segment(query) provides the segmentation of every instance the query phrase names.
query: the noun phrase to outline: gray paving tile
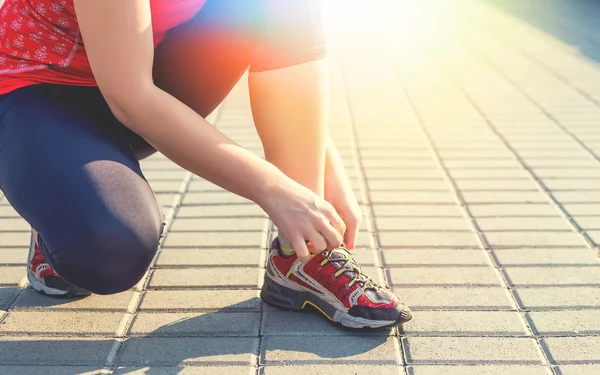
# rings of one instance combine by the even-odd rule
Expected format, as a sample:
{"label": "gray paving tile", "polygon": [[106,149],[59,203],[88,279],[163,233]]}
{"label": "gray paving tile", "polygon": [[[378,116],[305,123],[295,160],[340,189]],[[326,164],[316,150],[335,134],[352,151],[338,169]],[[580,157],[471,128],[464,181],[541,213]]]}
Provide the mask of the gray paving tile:
{"label": "gray paving tile", "polygon": [[462,195],[465,201],[470,204],[499,203],[544,203],[548,201],[547,197],[543,193],[536,191],[529,192],[527,191],[519,191],[515,192],[509,191],[463,191]]}
{"label": "gray paving tile", "polygon": [[205,288],[212,287],[258,287],[259,272],[258,268],[237,267],[233,268],[227,267],[212,267],[210,268],[182,269],[159,269],[154,272],[151,277],[149,286],[152,288],[171,287],[201,287]]}
{"label": "gray paving tile", "polygon": [[329,364],[326,366],[319,364],[314,365],[303,365],[267,366],[262,368],[261,375],[286,375],[290,373],[299,373],[315,375],[328,375],[334,373],[338,374],[369,375],[398,375],[402,373],[399,367],[395,365],[366,365],[362,364],[358,365],[339,365]]}
{"label": "gray paving tile", "polygon": [[597,348],[600,344],[600,336],[589,336],[587,337],[549,337],[542,340],[550,350],[549,360],[553,363],[560,364],[584,364],[587,362],[600,362],[600,353]]}
{"label": "gray paving tile", "polygon": [[5,218],[20,218],[20,215],[16,212],[12,206],[5,204],[0,204],[0,217]]}
{"label": "gray paving tile", "polygon": [[482,217],[509,216],[513,217],[528,216],[550,216],[557,217],[559,213],[556,207],[550,204],[473,204],[469,206],[469,210],[475,218]]}
{"label": "gray paving tile", "polygon": [[583,268],[577,267],[506,267],[505,271],[508,277],[508,281],[514,286],[523,286],[558,285],[565,285],[600,286],[600,267],[587,267]]}
{"label": "gray paving tile", "polygon": [[34,289],[28,288],[21,293],[15,302],[13,308],[17,310],[30,310],[41,309],[46,311],[51,310],[87,311],[91,310],[98,311],[125,311],[127,308],[133,296],[133,292],[124,292],[116,294],[103,296],[94,294],[88,297],[82,298],[57,298],[46,296],[33,290]]}
{"label": "gray paving tile", "polygon": [[211,375],[215,374],[238,375],[254,375],[256,371],[255,367],[243,366],[196,366],[174,367],[144,366],[146,367],[123,367],[115,369],[112,375]]}
{"label": "gray paving tile", "polygon": [[452,168],[448,170],[452,178],[459,180],[465,178],[471,179],[478,178],[496,178],[500,176],[503,178],[523,178],[528,176],[525,170],[521,168],[517,167],[518,168],[486,168],[476,169],[472,168],[466,169],[462,169]]}
{"label": "gray paving tile", "polygon": [[597,375],[600,371],[600,364],[589,364],[587,365],[561,365],[558,367],[561,375]]}
{"label": "gray paving tile", "polygon": [[236,218],[178,218],[173,224],[170,229],[170,232],[189,231],[264,231],[268,222],[265,218],[245,218],[243,221]]}
{"label": "gray paving tile", "polygon": [[543,364],[536,348],[535,339],[524,338],[504,337],[500,338],[496,337],[408,337],[405,342],[406,357],[409,364],[485,364]]}
{"label": "gray paving tile", "polygon": [[483,190],[488,191],[537,191],[537,186],[531,179],[524,177],[526,178],[518,178],[508,179],[504,178],[500,179],[489,178],[481,179],[471,179],[457,180],[456,183],[459,189],[464,192],[469,191],[479,191]]}
{"label": "gray paving tile", "polygon": [[204,310],[216,310],[220,309],[244,311],[258,311],[260,307],[260,301],[258,297],[258,291],[254,290],[200,290],[164,291],[152,290],[144,293],[140,306],[140,311],[147,311],[151,310],[160,311]]}
{"label": "gray paving tile", "polygon": [[145,176],[148,180],[152,181],[173,180],[182,180],[188,172],[182,169],[180,170],[152,170],[145,172]]}
{"label": "gray paving tile", "polygon": [[229,232],[225,233],[221,232],[172,232],[168,233],[163,243],[163,248],[174,247],[214,248],[216,247],[221,248],[234,247],[243,248],[264,246],[266,239],[266,233],[255,231],[250,232]]}
{"label": "gray paving tile", "polygon": [[368,180],[368,186],[370,191],[387,191],[391,190],[398,191],[436,191],[445,192],[449,191],[449,187],[446,181],[442,179],[435,179],[429,180],[417,179],[413,180],[407,179],[387,179],[383,180],[375,179]]}
{"label": "gray paving tile", "polygon": [[508,311],[418,311],[414,313],[415,319],[404,326],[404,333],[409,335],[428,336],[513,336],[526,335],[527,333],[524,328],[517,313]]}
{"label": "gray paving tile", "polygon": [[600,230],[591,230],[587,231],[588,234],[592,239],[596,245],[599,245],[600,243]]}
{"label": "gray paving tile", "polygon": [[553,194],[558,201],[562,203],[600,203],[600,193],[597,191],[587,191],[554,191]]}
{"label": "gray paving tile", "polygon": [[242,249],[230,250],[224,249],[220,250],[200,249],[191,249],[165,248],[160,252],[157,262],[157,266],[212,266],[218,265],[229,266],[259,266],[259,261],[261,254],[264,250],[258,248],[254,249]]}
{"label": "gray paving tile", "polygon": [[420,285],[424,286],[431,285],[445,285],[500,286],[501,283],[494,271],[491,267],[450,267],[412,268],[404,267],[402,268],[391,268],[387,270],[390,280],[391,285]]}
{"label": "gray paving tile", "polygon": [[31,230],[31,226],[22,218],[0,218],[0,237],[5,234],[2,232],[19,231],[27,232]]}
{"label": "gray paving tile", "polygon": [[235,218],[244,217],[267,217],[266,213],[258,206],[254,204],[239,204],[237,205],[204,206],[181,206],[177,212],[177,217],[194,217],[198,218],[203,217],[237,217]]}
{"label": "gray paving tile", "polygon": [[388,267],[392,267],[396,266],[400,267],[414,265],[489,265],[486,254],[483,250],[440,249],[420,249],[416,250],[404,249],[386,249],[381,252],[382,264]]}
{"label": "gray paving tile", "polygon": [[157,193],[178,193],[181,187],[182,187],[183,181],[174,180],[176,181],[149,181],[151,188]]}
{"label": "gray paving tile", "polygon": [[29,249],[24,247],[20,248],[0,248],[0,265],[25,265],[27,262],[27,257]]}
{"label": "gray paving tile", "polygon": [[203,364],[232,366],[237,365],[253,365],[258,351],[258,338],[244,337],[211,337],[177,338],[172,337],[168,338],[130,338],[125,341],[117,359],[117,366],[156,365],[169,366],[199,363]]}
{"label": "gray paving tile", "polygon": [[568,246],[579,247],[587,245],[582,237],[573,232],[545,231],[485,231],[484,235],[491,247],[554,247],[564,247]]}
{"label": "gray paving tile", "polygon": [[375,204],[379,204],[394,203],[398,204],[407,203],[411,204],[416,203],[443,204],[452,204],[456,202],[456,198],[448,191],[433,191],[427,192],[394,190],[392,191],[371,191],[370,194],[371,202]]}
{"label": "gray paving tile", "polygon": [[574,288],[564,287],[545,287],[541,288],[516,288],[516,295],[524,308],[534,310],[539,309],[589,308],[596,309],[600,304],[600,287],[578,287]]}
{"label": "gray paving tile", "polygon": [[596,216],[578,216],[574,217],[575,220],[580,227],[585,230],[600,230],[600,215]]}
{"label": "gray paving tile", "polygon": [[381,231],[408,230],[436,230],[440,231],[457,230],[462,230],[466,231],[470,230],[468,223],[465,219],[458,217],[452,218],[415,217],[376,217],[375,222],[377,230]]}
{"label": "gray paving tile", "polygon": [[15,267],[0,267],[0,285],[9,286],[16,286],[20,281],[26,274],[26,266],[17,266]]}
{"label": "gray paving tile", "polygon": [[524,249],[503,249],[495,250],[494,254],[502,266],[529,265],[555,265],[562,264],[566,265],[570,264],[585,265],[600,265],[600,260],[593,250],[585,248],[561,249],[550,249],[552,248],[542,249],[526,248]]}
{"label": "gray paving tile", "polygon": [[541,366],[523,365],[477,365],[463,366],[459,365],[447,366],[437,366],[419,365],[417,366],[413,366],[409,371],[409,375],[503,375],[507,374],[518,375],[548,375],[549,373],[546,367]]}
{"label": "gray paving tile", "polygon": [[260,313],[256,312],[218,312],[216,313],[140,313],[135,316],[129,331],[129,335],[140,336],[179,336],[183,337],[206,336],[216,335],[217,336],[258,336],[260,321]]}
{"label": "gray paving tile", "polygon": [[15,334],[60,335],[103,335],[110,336],[115,334],[120,323],[123,317],[123,313],[101,312],[61,312],[39,311],[33,312],[17,311],[9,312],[8,316],[0,326],[0,332],[6,334]]}
{"label": "gray paving tile", "polygon": [[475,235],[471,232],[435,232],[431,231],[423,232],[400,231],[396,232],[382,232],[378,233],[380,245],[384,248],[389,247],[441,247],[478,248],[479,244]]}
{"label": "gray paving tile", "polygon": [[528,230],[532,231],[547,230],[556,230],[571,231],[572,228],[566,219],[556,216],[558,217],[492,217],[480,218],[476,220],[477,224],[481,230],[485,231],[496,230],[508,231],[513,230]]}
{"label": "gray paving tile", "polygon": [[352,339],[345,340],[344,345],[339,345],[339,337],[326,337],[271,336],[263,338],[260,364],[272,365],[293,364],[332,364],[336,363],[365,364],[397,364],[399,359],[396,354],[393,342],[394,338],[383,336],[357,336]]}
{"label": "gray paving tile", "polygon": [[402,205],[398,204],[377,204],[372,206],[376,218],[383,217],[393,217],[406,216],[415,217],[419,216],[436,217],[451,217],[462,218],[463,216],[459,206],[455,205],[440,205],[406,204]]}
{"label": "gray paving tile", "polygon": [[600,305],[597,310],[576,310],[554,311],[535,311],[528,314],[531,321],[531,326],[535,333],[542,335],[596,335],[600,334],[600,322],[597,318],[600,314]]}
{"label": "gray paving tile", "polygon": [[0,373],[14,375],[63,375],[67,374],[90,375],[110,374],[111,371],[103,370],[101,366],[71,366],[67,365],[63,366],[34,366],[36,365],[28,366],[6,366],[0,365]]}
{"label": "gray paving tile", "polygon": [[63,366],[73,366],[73,358],[77,358],[77,365],[82,366],[102,366],[104,363],[114,343],[113,339],[105,338],[62,337],[60,338],[27,336],[0,336],[0,362],[4,366],[8,365]]}
{"label": "gray paving tile", "polygon": [[4,310],[7,309],[21,290],[21,289],[14,287],[15,288],[6,287],[2,287],[4,288],[0,288],[0,310]]}
{"label": "gray paving tile", "polygon": [[182,204],[187,205],[201,205],[206,204],[210,205],[233,204],[249,204],[252,202],[247,199],[229,192],[225,191],[217,191],[215,192],[190,192],[186,193],[183,199]]}
{"label": "gray paving tile", "polygon": [[567,203],[562,205],[571,215],[575,216],[579,215],[594,216],[598,215],[598,212],[600,212],[600,204],[580,203]]}
{"label": "gray paving tile", "polygon": [[466,288],[448,287],[444,288],[438,287],[421,287],[417,288],[394,288],[396,292],[407,305],[414,309],[436,309],[459,310],[471,309],[480,310],[489,310],[510,309],[511,305],[510,300],[505,291],[500,287],[472,287]]}
{"label": "gray paving tile", "polygon": [[29,245],[30,237],[30,233],[26,232],[0,232],[0,247],[20,247]]}

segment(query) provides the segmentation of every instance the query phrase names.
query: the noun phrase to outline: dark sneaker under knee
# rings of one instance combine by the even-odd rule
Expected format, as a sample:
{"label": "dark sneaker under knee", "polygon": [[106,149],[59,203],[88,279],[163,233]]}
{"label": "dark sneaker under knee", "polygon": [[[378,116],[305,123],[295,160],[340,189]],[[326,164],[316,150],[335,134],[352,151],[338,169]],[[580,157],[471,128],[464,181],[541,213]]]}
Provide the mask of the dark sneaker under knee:
{"label": "dark sneaker under knee", "polygon": [[410,310],[392,291],[377,284],[363,273],[348,250],[342,248],[327,250],[304,261],[299,259],[295,255],[291,257],[281,257],[279,250],[279,242],[276,238],[272,245],[267,264],[264,284],[261,291],[261,298],[268,303],[283,309],[302,310],[308,307],[314,307],[330,320],[349,328],[378,328],[395,326],[409,321],[412,317]]}
{"label": "dark sneaker under knee", "polygon": [[44,256],[36,242],[32,233],[28,258],[28,265],[27,274],[29,282],[33,288],[37,291],[50,296],[65,297],[78,297],[89,296],[91,292],[73,285],[67,282],[55,272],[47,262]]}

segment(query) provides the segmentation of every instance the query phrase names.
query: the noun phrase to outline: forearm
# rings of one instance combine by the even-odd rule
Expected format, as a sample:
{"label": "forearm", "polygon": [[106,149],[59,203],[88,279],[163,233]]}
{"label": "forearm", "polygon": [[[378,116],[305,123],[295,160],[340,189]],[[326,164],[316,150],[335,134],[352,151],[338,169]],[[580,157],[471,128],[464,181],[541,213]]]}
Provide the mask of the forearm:
{"label": "forearm", "polygon": [[134,102],[127,104],[119,117],[124,124],[142,136],[159,151],[180,166],[234,193],[249,199],[262,206],[267,192],[271,186],[282,182],[286,177],[276,167],[250,152],[244,149],[228,138],[192,110],[170,95],[158,89],[146,90],[146,95],[139,95]]}

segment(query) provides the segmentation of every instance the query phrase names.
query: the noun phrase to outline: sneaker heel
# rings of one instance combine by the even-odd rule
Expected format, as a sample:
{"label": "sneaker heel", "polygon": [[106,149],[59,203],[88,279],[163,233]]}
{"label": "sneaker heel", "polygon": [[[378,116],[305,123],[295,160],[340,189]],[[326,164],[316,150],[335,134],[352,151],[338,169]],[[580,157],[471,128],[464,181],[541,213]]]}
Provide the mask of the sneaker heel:
{"label": "sneaker heel", "polygon": [[306,299],[303,292],[301,292],[287,288],[277,283],[268,277],[265,277],[263,286],[261,290],[260,297],[266,302],[277,307],[285,309],[298,311],[302,310],[303,306],[306,301]]}

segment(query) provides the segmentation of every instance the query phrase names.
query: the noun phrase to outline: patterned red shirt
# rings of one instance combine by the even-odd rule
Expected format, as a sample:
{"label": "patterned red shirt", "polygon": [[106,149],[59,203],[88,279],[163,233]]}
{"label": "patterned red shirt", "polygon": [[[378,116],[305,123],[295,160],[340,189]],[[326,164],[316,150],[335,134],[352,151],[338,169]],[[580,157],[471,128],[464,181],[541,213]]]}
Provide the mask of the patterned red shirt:
{"label": "patterned red shirt", "polygon": [[[0,94],[8,93],[18,88],[34,84],[45,83],[64,84],[82,86],[92,86],[96,85],[82,41],[75,13],[73,0],[5,0],[0,10]],[[150,0],[155,46],[163,39],[167,31],[191,19],[203,6],[206,0]]]}

